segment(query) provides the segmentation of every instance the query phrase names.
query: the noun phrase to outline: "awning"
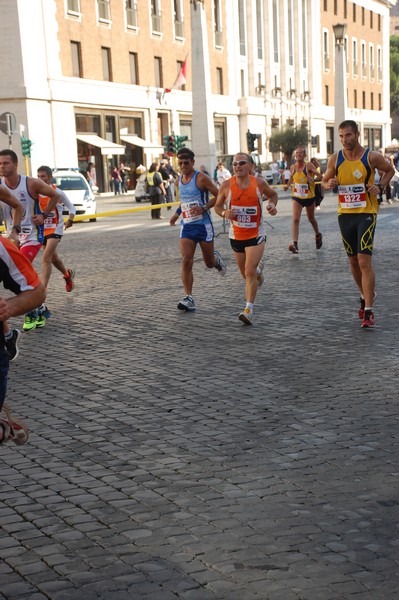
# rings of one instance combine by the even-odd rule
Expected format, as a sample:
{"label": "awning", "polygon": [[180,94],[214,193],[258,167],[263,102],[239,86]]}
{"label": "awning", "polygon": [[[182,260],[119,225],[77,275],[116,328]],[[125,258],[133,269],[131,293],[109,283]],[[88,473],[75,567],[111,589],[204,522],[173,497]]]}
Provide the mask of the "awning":
{"label": "awning", "polygon": [[93,134],[77,134],[76,136],[78,140],[96,147],[101,148],[101,155],[121,155],[125,154],[125,146],[119,145],[102,138],[100,136]]}
{"label": "awning", "polygon": [[120,135],[121,140],[134,146],[137,146],[144,149],[144,152],[151,153],[164,153],[164,147],[157,144],[154,144],[143,139],[136,135],[132,134],[124,134]]}

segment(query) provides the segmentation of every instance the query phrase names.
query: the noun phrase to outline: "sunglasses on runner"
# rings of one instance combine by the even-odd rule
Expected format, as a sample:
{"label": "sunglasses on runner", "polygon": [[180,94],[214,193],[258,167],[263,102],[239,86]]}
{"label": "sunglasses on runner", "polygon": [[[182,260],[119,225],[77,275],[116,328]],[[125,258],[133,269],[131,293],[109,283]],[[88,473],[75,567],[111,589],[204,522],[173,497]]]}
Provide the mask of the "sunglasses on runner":
{"label": "sunglasses on runner", "polygon": [[191,161],[189,160],[178,160],[178,165],[185,165],[185,166],[189,165]]}
{"label": "sunglasses on runner", "polygon": [[238,160],[240,161],[235,161],[232,163],[233,167],[240,166],[245,166],[243,165],[248,164],[248,161],[244,160]]}

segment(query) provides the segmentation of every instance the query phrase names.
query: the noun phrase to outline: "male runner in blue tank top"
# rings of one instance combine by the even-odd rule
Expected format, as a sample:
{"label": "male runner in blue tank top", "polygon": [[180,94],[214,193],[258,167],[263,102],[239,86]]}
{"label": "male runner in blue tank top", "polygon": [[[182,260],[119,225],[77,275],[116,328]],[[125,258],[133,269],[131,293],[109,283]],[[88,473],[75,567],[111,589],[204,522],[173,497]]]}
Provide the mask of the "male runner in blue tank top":
{"label": "male runner in blue tank top", "polygon": [[[361,328],[373,328],[375,324],[373,306],[375,295],[375,276],[372,264],[373,242],[378,210],[378,194],[384,189],[391,179],[394,173],[394,168],[384,157],[381,153],[372,151],[361,146],[359,142],[360,133],[356,121],[346,120],[339,125],[339,136],[343,149],[331,155],[323,179],[323,188],[328,189],[338,188],[338,220],[343,243],[348,257],[353,278],[360,292],[360,307],[358,313],[359,317],[362,321]],[[378,184],[374,182],[374,177],[376,168],[382,174]]]}
{"label": "male runner in blue tank top", "polygon": [[[209,211],[215,205],[218,190],[208,175],[194,168],[195,158],[194,152],[188,148],[184,148],[177,153],[180,175],[177,182],[180,204],[178,208],[170,220],[170,225],[174,226],[181,215],[182,221],[180,236],[180,249],[182,257],[182,278],[185,296],[177,305],[178,309],[185,311],[195,311],[195,303],[192,296],[193,280],[193,268],[194,256],[197,244],[200,245],[205,265],[209,268],[216,268],[222,276],[226,273],[226,266],[218,251],[214,250],[214,230]],[[209,201],[209,193],[213,196]]]}

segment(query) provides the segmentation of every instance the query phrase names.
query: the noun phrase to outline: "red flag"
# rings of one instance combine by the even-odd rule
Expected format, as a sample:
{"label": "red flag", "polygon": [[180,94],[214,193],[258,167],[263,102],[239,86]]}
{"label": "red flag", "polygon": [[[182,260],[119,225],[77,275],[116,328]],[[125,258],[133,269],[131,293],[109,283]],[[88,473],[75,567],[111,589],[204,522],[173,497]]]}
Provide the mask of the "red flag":
{"label": "red flag", "polygon": [[173,89],[179,89],[184,85],[186,84],[186,76],[187,58],[186,58],[182,66],[174,83],[171,88],[165,88],[165,93],[169,93]]}

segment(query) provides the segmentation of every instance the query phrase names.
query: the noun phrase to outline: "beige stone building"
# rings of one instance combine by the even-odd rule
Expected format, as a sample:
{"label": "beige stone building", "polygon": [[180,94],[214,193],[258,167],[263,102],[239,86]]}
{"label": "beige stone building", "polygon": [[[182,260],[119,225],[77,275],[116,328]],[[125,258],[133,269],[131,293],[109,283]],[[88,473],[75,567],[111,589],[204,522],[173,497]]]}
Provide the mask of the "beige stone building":
{"label": "beige stone building", "polygon": [[[107,191],[110,167],[122,159],[133,170],[139,164],[148,164],[163,155],[163,137],[172,132],[187,136],[195,151],[192,122],[192,71],[191,40],[203,32],[191,30],[191,13],[195,4],[189,0],[3,0],[0,43],[5,57],[0,95],[1,113],[11,112],[33,142],[31,164],[32,172],[43,162],[56,167],[78,167],[84,172],[89,162],[94,162],[101,191]],[[215,157],[246,149],[247,130],[259,134],[257,149],[261,162],[272,160],[267,143],[273,131],[287,125],[308,128],[309,151],[323,158],[334,150],[333,132],[335,125],[335,45],[333,25],[341,22],[347,25],[345,37],[347,97],[346,115],[360,123],[363,142],[373,147],[385,146],[390,140],[389,89],[389,40],[390,12],[395,0],[203,0],[197,0],[197,9],[206,10],[209,63],[205,68],[211,84],[211,102],[215,137]],[[165,87],[170,89],[187,57],[186,86],[164,93]],[[19,131],[12,135],[13,148],[20,153]],[[6,147],[8,137],[0,133]]]}

